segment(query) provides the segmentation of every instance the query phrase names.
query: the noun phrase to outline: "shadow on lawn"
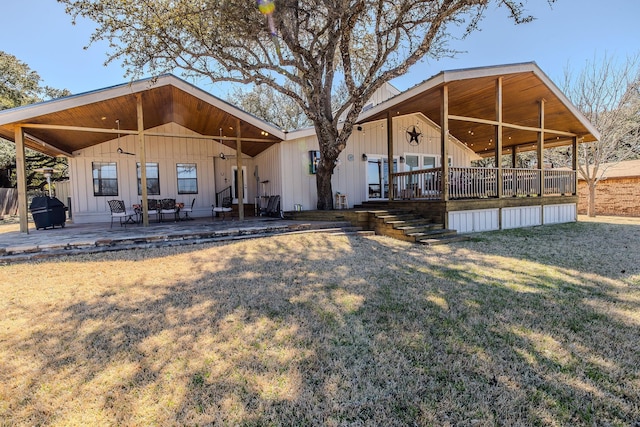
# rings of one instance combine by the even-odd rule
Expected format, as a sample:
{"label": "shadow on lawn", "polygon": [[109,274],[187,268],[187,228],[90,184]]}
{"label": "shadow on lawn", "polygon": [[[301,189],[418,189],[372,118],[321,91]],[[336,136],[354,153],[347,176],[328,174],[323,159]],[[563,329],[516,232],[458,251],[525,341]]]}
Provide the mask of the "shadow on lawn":
{"label": "shadow on lawn", "polygon": [[[639,337],[639,291],[594,266],[584,271],[570,266],[573,255],[559,261],[552,257],[539,263],[527,253],[512,251],[510,261],[504,261],[503,234],[495,233],[476,241],[437,250],[385,239],[343,238],[308,234],[293,239],[277,237],[234,243],[234,251],[225,251],[229,244],[178,250],[150,260],[141,252],[139,262],[176,262],[174,256],[190,256],[190,279],[169,278],[165,281],[141,275],[134,287],[112,283],[109,290],[66,305],[54,304],[45,312],[34,315],[57,327],[35,328],[27,341],[9,343],[16,357],[37,358],[41,368],[22,377],[17,367],[5,374],[12,382],[28,384],[11,397],[3,416],[7,423],[61,424],[92,420],[98,424],[321,425],[587,425],[596,424],[627,425],[640,418],[638,357],[634,338]],[[564,240],[566,246],[581,233],[580,225]],[[614,242],[604,242],[608,250],[617,250]],[[533,245],[546,240],[532,235]],[[531,274],[518,268],[524,261]]]}

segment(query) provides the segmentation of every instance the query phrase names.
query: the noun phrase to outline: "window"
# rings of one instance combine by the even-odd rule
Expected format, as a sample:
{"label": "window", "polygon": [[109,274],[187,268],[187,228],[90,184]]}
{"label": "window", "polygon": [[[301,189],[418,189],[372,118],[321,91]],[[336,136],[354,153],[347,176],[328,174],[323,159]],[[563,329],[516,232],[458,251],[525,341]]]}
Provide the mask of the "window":
{"label": "window", "polygon": [[117,166],[115,162],[92,162],[92,172],[94,192],[94,196],[118,196]]}
{"label": "window", "polygon": [[197,175],[197,165],[194,163],[179,163],[176,165],[177,173],[177,184],[178,194],[198,194]]}
{"label": "window", "polygon": [[[147,195],[160,195],[159,176],[159,168],[158,163],[146,163],[146,165]],[[142,195],[141,172],[140,163],[136,163],[137,173],[137,179],[138,195]]]}

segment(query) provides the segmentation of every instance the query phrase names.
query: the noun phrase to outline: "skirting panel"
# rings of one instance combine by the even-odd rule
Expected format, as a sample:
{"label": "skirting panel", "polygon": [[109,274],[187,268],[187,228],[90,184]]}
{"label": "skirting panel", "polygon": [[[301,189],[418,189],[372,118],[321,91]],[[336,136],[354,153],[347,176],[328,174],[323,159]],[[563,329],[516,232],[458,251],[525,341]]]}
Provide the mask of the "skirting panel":
{"label": "skirting panel", "polygon": [[505,229],[517,228],[541,225],[542,223],[542,206],[527,206],[523,207],[502,208],[502,228]]}
{"label": "skirting panel", "polygon": [[465,233],[498,230],[499,228],[499,209],[491,209],[464,211],[456,211],[448,213],[448,228],[457,230],[458,233]]}
{"label": "skirting panel", "polygon": [[544,224],[555,224],[560,223],[575,222],[577,219],[577,211],[576,204],[561,204],[557,205],[548,205],[544,206]]}

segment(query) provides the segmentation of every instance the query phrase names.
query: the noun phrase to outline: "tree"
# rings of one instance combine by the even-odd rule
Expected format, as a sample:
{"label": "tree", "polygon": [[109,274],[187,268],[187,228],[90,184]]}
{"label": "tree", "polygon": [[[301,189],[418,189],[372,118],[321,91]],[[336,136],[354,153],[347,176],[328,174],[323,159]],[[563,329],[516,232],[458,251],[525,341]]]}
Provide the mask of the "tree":
{"label": "tree", "polygon": [[[70,91],[54,89],[48,86],[42,86],[40,76],[26,64],[13,55],[0,51],[0,110],[17,107],[63,96],[69,95]],[[66,176],[67,167],[66,158],[54,158],[32,150],[26,149],[26,162],[30,169],[27,174],[27,189],[34,189],[43,190],[47,182],[42,175],[32,170],[43,167],[50,167],[60,171],[53,179],[59,179]],[[15,186],[15,146],[8,141],[0,139],[0,187]]]}
{"label": "tree", "polygon": [[[154,74],[181,69],[186,77],[208,78],[212,82],[224,81],[268,86],[292,99],[302,110],[315,128],[321,153],[316,176],[317,183],[318,209],[329,209],[334,205],[330,179],[338,156],[344,149],[365,102],[386,82],[405,73],[413,64],[426,57],[435,58],[453,54],[445,48],[453,25],[464,26],[466,34],[473,31],[491,4],[506,7],[512,19],[518,23],[530,21],[533,17],[526,15],[522,0],[277,0],[258,0],[258,6],[252,1],[186,0],[161,0],[133,2],[129,0],[59,0],[75,21],[79,16],[93,20],[99,25],[89,41],[108,40],[112,49],[108,61],[121,59],[129,75]],[[344,83],[346,95],[340,105],[333,105],[333,94]]]}
{"label": "tree", "polygon": [[293,130],[305,127],[311,124],[302,110],[296,103],[292,102],[290,98],[268,86],[260,85],[249,91],[244,91],[239,88],[234,89],[234,91],[229,97],[229,101],[243,110],[263,119],[271,123],[284,130]]}
{"label": "tree", "polygon": [[[565,70],[563,90],[575,105],[596,128],[600,134],[600,140],[596,142],[578,144],[578,170],[588,187],[588,215],[592,217],[596,216],[595,208],[596,188],[599,181],[606,178],[606,170],[624,160],[633,159],[640,155],[640,53],[623,61],[619,61],[612,57],[605,56],[601,62],[596,59],[587,62],[584,68],[577,74],[572,73],[570,69]],[[555,165],[569,165],[571,156],[567,149],[558,149],[549,151],[548,160]]]}

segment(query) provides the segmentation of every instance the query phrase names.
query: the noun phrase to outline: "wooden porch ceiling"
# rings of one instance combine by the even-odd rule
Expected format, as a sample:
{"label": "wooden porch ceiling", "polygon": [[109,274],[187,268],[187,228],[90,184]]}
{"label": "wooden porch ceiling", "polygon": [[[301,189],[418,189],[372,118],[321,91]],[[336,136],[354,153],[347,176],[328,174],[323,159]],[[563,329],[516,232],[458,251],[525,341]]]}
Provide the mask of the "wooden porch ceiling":
{"label": "wooden porch ceiling", "polygon": [[[236,122],[241,119],[242,152],[253,157],[284,138],[280,130],[200,90],[173,76],[166,76],[166,80],[157,85],[147,81],[142,88],[134,88],[139,82],[57,100],[18,109],[16,116],[18,120],[5,122],[0,119],[0,136],[13,142],[15,135],[14,128],[15,124],[25,124],[26,146],[50,155],[73,152],[114,139],[117,135],[118,123],[121,134],[137,132],[136,94],[140,93],[142,97],[144,128],[148,130],[166,123],[174,122],[199,134],[211,137],[228,137],[219,142],[235,149]],[[56,128],[38,127],[29,127],[29,125],[48,125]],[[81,131],[76,128],[97,129],[94,131]],[[118,96],[109,96],[109,91],[116,91]],[[108,133],[99,130],[112,131]]]}
{"label": "wooden porch ceiling", "polygon": [[[495,151],[495,127],[491,122],[497,121],[496,102],[496,86],[498,78],[502,77],[503,129],[503,149],[505,153],[516,145],[519,151],[528,151],[536,148],[538,131],[523,128],[539,128],[539,101],[544,100],[545,147],[571,144],[571,133],[586,142],[595,141],[599,136],[594,130],[535,64],[531,63],[517,66],[491,67],[480,69],[443,72],[406,93],[411,95],[394,102],[398,96],[376,107],[370,115],[359,123],[385,119],[388,113],[395,116],[420,112],[437,124],[441,123],[442,86],[447,85],[449,89],[449,133],[481,156],[493,155]],[[458,120],[459,117],[478,119],[474,121]],[[554,134],[551,130],[560,131]]]}

